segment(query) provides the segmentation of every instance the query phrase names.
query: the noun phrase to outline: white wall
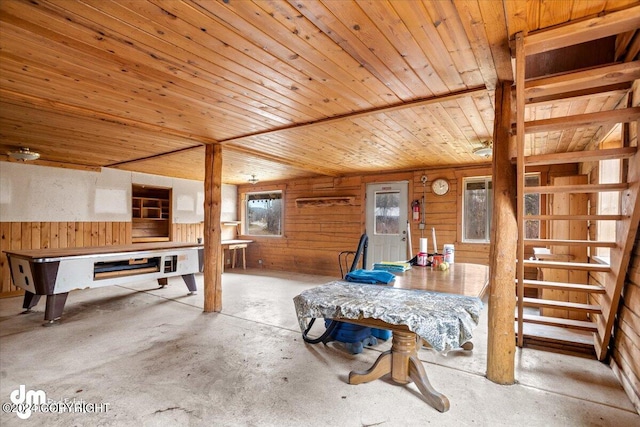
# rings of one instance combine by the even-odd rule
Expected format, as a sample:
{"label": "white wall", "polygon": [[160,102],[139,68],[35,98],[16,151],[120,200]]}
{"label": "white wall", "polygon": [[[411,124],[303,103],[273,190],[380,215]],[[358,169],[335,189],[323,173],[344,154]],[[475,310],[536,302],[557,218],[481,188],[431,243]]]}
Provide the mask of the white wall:
{"label": "white wall", "polygon": [[[144,184],[173,189],[173,223],[198,223],[204,220],[203,204],[204,200],[203,182],[145,174],[135,173],[113,169],[104,168],[99,172],[92,172],[1,161],[0,166],[0,222],[68,222],[75,221],[80,222],[99,221],[122,222],[131,221],[131,184]],[[237,220],[236,186],[223,184],[222,189],[222,220]]]}

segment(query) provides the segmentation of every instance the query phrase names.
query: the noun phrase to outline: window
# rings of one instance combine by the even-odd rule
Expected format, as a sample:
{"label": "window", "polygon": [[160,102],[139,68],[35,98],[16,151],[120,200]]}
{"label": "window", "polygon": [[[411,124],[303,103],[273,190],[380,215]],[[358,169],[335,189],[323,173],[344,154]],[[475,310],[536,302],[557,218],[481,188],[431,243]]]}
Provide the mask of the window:
{"label": "window", "polygon": [[[493,198],[492,177],[473,177],[463,179],[463,212],[462,225],[463,241],[473,243],[488,243],[490,238]],[[525,194],[525,215],[540,215],[540,193]],[[525,220],[525,238],[540,238],[540,220]],[[538,173],[525,175],[525,186],[539,186],[541,181]]]}
{"label": "window", "polygon": [[[540,193],[529,193],[525,195],[524,203],[525,225],[525,239],[536,239],[540,238],[540,221],[536,220],[526,219],[527,216],[535,216],[540,215]],[[525,175],[525,187],[540,186],[540,174]]]}
{"label": "window", "polygon": [[273,192],[246,193],[246,202],[245,208],[246,234],[256,236],[282,236],[282,216],[283,212],[282,205],[282,191],[271,191]]}
{"label": "window", "polygon": [[490,177],[475,177],[473,178],[465,178],[463,182],[464,189],[463,192],[463,241],[468,242],[488,243],[490,239],[490,234],[492,207],[492,183]]}
{"label": "window", "polygon": [[[616,183],[621,183],[621,159],[611,159],[609,160],[601,160],[599,163],[599,184]],[[615,215],[619,214],[620,196],[620,192],[602,192],[598,194],[598,200],[597,213],[600,215]],[[598,220],[596,229],[597,235],[596,241],[616,241],[616,221],[610,220]],[[596,248],[596,255],[603,257],[608,257],[610,253],[610,248]]]}

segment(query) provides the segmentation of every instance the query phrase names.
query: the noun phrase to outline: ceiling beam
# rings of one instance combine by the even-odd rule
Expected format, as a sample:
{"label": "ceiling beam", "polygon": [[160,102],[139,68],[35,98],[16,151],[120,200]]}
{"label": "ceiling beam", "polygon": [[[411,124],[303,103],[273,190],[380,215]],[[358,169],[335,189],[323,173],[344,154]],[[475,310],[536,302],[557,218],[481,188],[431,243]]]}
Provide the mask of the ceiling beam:
{"label": "ceiling beam", "polygon": [[478,87],[472,88],[437,96],[381,107],[358,111],[356,112],[305,123],[301,123],[269,130],[221,140],[219,142],[224,144],[241,142],[242,140],[259,136],[266,136],[290,130],[305,130],[320,125],[325,125],[342,121],[349,120],[375,114],[385,113],[432,104],[440,103],[478,94],[489,90],[483,85]]}
{"label": "ceiling beam", "polygon": [[[484,25],[491,52],[493,58],[498,81],[513,81],[514,77],[509,45],[509,37],[507,25],[507,19],[504,2],[488,1],[478,1],[478,6],[481,12],[483,21],[492,23],[492,25]],[[519,3],[517,2],[507,2],[510,3]],[[466,0],[461,3],[466,3]]]}
{"label": "ceiling beam", "polygon": [[[143,129],[160,132],[199,142],[205,145],[218,143],[229,145],[254,137],[271,135],[292,130],[308,129],[318,125],[324,125],[357,118],[373,114],[386,113],[404,109],[449,101],[488,91],[485,85],[451,93],[388,106],[364,110],[340,116],[258,132],[218,141],[214,139],[153,125],[58,102],[50,101],[0,88],[0,96],[45,109],[51,109],[52,107],[58,111],[109,121]],[[240,147],[234,144],[232,149],[302,170],[329,176],[340,176],[338,171],[304,165],[278,157],[269,155],[253,150]],[[158,158],[201,147],[201,145],[194,146],[150,156],[143,157],[106,165],[104,167],[115,167]]]}
{"label": "ceiling beam", "polygon": [[115,167],[134,163],[144,161],[151,160],[167,156],[176,154],[190,151],[196,149],[201,149],[203,145],[196,145],[198,146],[189,147],[162,153],[156,154],[149,156],[141,157],[134,159],[108,164],[104,167]]}
{"label": "ceiling beam", "polygon": [[[338,171],[304,165],[297,162],[270,155],[254,150],[249,149],[236,145],[246,139],[271,135],[292,130],[308,129],[318,125],[325,125],[341,121],[362,117],[373,114],[386,113],[403,109],[416,107],[453,100],[468,96],[472,96],[484,92],[488,90],[486,86],[482,86],[473,88],[447,94],[394,105],[360,111],[353,113],[316,121],[301,124],[297,124],[267,131],[263,131],[219,141],[216,142],[222,144],[236,151],[241,152],[268,160],[276,162],[302,170],[334,177],[341,175]],[[112,164],[107,167],[119,166],[170,155],[197,147],[192,147],[152,156]]]}
{"label": "ceiling beam", "polygon": [[4,88],[0,88],[0,98],[15,101],[25,105],[49,111],[95,119],[111,123],[115,123],[136,128],[160,133],[194,141],[194,143],[209,144],[214,144],[219,141],[208,137],[180,131],[165,127],[126,118],[64,103],[20,93]]}
{"label": "ceiling beam", "polygon": [[337,177],[345,174],[333,169],[322,168],[306,165],[301,165],[300,163],[258,151],[249,149],[235,145],[225,146],[225,149],[242,153],[285,165],[304,171],[307,171],[322,175],[333,177]]}
{"label": "ceiling beam", "polygon": [[27,162],[19,160],[12,159],[9,155],[1,154],[0,157],[0,161],[4,161],[13,163],[28,164],[43,166],[62,168],[95,172],[101,172],[101,166],[95,166],[64,162],[51,161],[38,159],[36,160],[31,160]]}
{"label": "ceiling beam", "polygon": [[628,8],[579,21],[577,21],[529,34],[524,39],[525,54],[530,55],[549,51],[622,33],[640,28],[640,4]]}

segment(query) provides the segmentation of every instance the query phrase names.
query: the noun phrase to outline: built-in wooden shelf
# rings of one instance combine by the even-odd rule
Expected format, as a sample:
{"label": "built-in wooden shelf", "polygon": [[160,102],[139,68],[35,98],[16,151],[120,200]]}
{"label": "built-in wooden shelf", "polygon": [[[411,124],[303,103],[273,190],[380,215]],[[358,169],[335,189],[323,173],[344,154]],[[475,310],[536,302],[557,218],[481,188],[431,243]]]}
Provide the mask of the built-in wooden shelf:
{"label": "built-in wooden shelf", "polygon": [[166,241],[170,241],[171,209],[171,189],[137,185],[132,185],[132,242],[137,243],[147,242]]}
{"label": "built-in wooden shelf", "polygon": [[132,197],[132,213],[133,219],[169,219],[169,200],[164,198],[136,197]]}
{"label": "built-in wooden shelf", "polygon": [[350,205],[354,205],[355,200],[355,196],[327,196],[323,197],[296,198],[296,207],[315,206],[331,206],[342,205],[346,206]]}

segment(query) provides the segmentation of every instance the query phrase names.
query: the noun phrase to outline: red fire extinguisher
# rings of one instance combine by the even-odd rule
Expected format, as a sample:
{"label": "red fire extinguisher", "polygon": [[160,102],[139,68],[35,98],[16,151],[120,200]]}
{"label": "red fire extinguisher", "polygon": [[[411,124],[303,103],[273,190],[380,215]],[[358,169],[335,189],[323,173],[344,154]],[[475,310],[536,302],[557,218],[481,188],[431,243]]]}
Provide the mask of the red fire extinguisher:
{"label": "red fire extinguisher", "polygon": [[420,204],[418,200],[414,200],[412,203],[412,207],[413,219],[414,222],[418,222],[420,219]]}

